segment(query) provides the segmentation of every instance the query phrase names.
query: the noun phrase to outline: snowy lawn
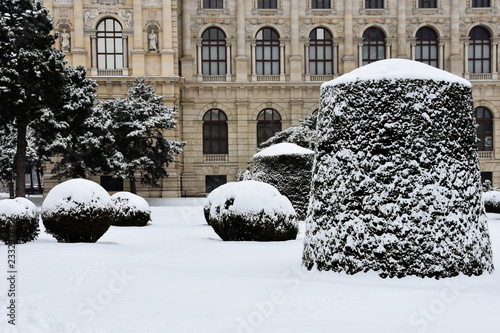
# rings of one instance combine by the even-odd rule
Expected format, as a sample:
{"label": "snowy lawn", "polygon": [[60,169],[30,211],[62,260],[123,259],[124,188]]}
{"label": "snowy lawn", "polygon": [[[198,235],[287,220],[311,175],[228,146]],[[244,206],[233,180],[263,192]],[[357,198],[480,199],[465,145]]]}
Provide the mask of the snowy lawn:
{"label": "snowy lawn", "polygon": [[406,332],[500,332],[500,214],[488,214],[496,272],[478,277],[460,277],[441,280],[407,277],[403,279],[383,279],[374,273],[350,276],[328,272],[307,271],[301,265],[304,229],[301,222],[298,240],[283,242],[223,242],[204,221],[201,204],[197,206],[174,206],[152,207],[152,223],[145,227],[112,227],[97,243],[60,244],[42,230],[36,242],[17,246],[16,327],[7,324],[8,282],[7,277],[7,246],[2,245],[3,267],[0,277],[0,332],[83,332],[139,332],[192,332],[196,333],[251,332],[367,332],[371,333]]}

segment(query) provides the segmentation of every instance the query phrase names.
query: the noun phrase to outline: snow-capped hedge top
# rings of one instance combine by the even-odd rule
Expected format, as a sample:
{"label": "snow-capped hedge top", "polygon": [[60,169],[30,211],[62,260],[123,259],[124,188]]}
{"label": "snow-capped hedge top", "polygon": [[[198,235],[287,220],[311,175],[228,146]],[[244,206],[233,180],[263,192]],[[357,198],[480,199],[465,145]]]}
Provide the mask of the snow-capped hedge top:
{"label": "snow-capped hedge top", "polygon": [[233,204],[228,207],[229,212],[243,215],[246,214],[258,214],[262,211],[268,215],[273,215],[277,213],[288,215],[295,215],[295,211],[290,201],[284,196],[273,186],[266,183],[249,180],[248,181],[234,182],[225,184],[212,191],[208,197],[208,201],[211,205],[211,216],[217,216],[217,209],[224,210],[227,202],[234,200]]}
{"label": "snow-capped hedge top", "polygon": [[440,81],[445,81],[453,83],[459,83],[463,85],[471,87],[471,83],[464,79],[451,73],[428,65],[420,62],[403,59],[387,59],[378,61],[356,69],[337,78],[328,82],[323,83],[322,88],[325,86],[342,84],[355,82],[360,80],[365,81],[371,80],[376,81],[386,79],[390,80],[407,79],[416,79]]}
{"label": "snow-capped hedge top", "polygon": [[55,212],[60,211],[65,211],[82,208],[82,204],[85,207],[90,206],[94,208],[104,208],[111,207],[112,203],[111,198],[107,191],[100,185],[92,181],[84,179],[72,179],[57,185],[49,192],[43,203],[42,208],[43,211],[51,211]]}
{"label": "snow-capped hedge top", "polygon": [[30,218],[35,218],[37,214],[37,210],[36,206],[32,202],[25,198],[19,197],[18,198],[10,199],[0,200],[0,215],[3,215],[7,217],[23,217],[27,215]]}
{"label": "snow-capped hedge top", "polygon": [[310,149],[304,148],[292,143],[279,143],[264,149],[254,155],[254,158],[263,157],[282,155],[305,155],[311,154],[315,153]]}
{"label": "snow-capped hedge top", "polygon": [[126,205],[129,211],[133,211],[150,212],[150,207],[146,200],[139,196],[129,192],[118,192],[110,196],[115,205],[117,204]]}

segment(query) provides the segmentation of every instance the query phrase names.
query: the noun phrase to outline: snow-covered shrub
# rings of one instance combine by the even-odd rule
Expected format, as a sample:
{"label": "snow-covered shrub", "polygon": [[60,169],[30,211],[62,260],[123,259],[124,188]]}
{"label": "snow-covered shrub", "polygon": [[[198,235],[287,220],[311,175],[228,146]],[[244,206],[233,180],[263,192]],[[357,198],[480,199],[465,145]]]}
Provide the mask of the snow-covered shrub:
{"label": "snow-covered shrub", "polygon": [[144,226],[151,221],[151,210],[146,200],[139,196],[128,192],[118,192],[111,196],[111,197],[115,210],[115,214],[112,225],[117,226]]}
{"label": "snow-covered shrub", "polygon": [[482,196],[483,201],[485,210],[487,212],[496,213],[500,213],[500,192],[498,191],[489,191],[483,193]]}
{"label": "snow-covered shrub", "polygon": [[39,231],[39,218],[36,206],[30,201],[24,198],[19,197],[14,199],[10,199],[0,200],[0,240],[5,244],[21,244],[33,241],[38,237]]}
{"label": "snow-covered shrub", "polygon": [[280,194],[278,190],[271,185],[261,182],[250,180],[241,182],[227,183],[212,191],[209,197],[210,206],[209,217],[209,223],[217,234],[225,241],[282,241],[295,239],[298,231],[298,225],[294,208],[288,199]]}
{"label": "snow-covered shrub", "polygon": [[481,190],[475,122],[470,83],[454,75],[420,63],[399,59],[379,61],[360,68],[322,86],[310,206],[306,223],[303,263],[308,269],[343,271],[352,274],[362,271],[375,270],[382,276],[399,277],[410,275],[441,278],[460,274],[477,275],[494,270],[488,229],[481,201]]}
{"label": "snow-covered shrub", "polygon": [[57,185],[49,192],[42,205],[42,220],[48,234],[54,235],[58,242],[95,242],[109,229],[115,212],[110,195],[98,183],[83,179],[72,179]]}
{"label": "snow-covered shrub", "polygon": [[292,143],[279,143],[263,150],[254,155],[254,168],[253,179],[270,184],[277,188],[281,194],[287,197],[291,202],[296,211],[298,219],[305,219],[308,204],[310,195],[310,187],[312,172],[313,156],[314,152],[308,149],[304,148]]}

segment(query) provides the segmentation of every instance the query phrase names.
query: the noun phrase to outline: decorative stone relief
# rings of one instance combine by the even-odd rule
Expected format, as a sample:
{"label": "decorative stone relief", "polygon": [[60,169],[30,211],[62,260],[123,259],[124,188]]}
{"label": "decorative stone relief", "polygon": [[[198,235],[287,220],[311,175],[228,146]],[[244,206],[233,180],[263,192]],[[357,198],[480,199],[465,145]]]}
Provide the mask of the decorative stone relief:
{"label": "decorative stone relief", "polygon": [[125,0],[91,0],[91,3],[95,4],[112,5],[122,4],[122,6],[125,2]]}
{"label": "decorative stone relief", "polygon": [[128,9],[119,9],[118,11],[118,15],[123,19],[126,25],[126,29],[133,29],[133,11]]}
{"label": "decorative stone relief", "polygon": [[91,29],[95,18],[99,15],[99,10],[96,8],[92,8],[90,9],[84,9],[84,28],[87,29]]}
{"label": "decorative stone relief", "polygon": [[162,4],[162,0],[143,0],[143,4],[146,5],[160,5]]}

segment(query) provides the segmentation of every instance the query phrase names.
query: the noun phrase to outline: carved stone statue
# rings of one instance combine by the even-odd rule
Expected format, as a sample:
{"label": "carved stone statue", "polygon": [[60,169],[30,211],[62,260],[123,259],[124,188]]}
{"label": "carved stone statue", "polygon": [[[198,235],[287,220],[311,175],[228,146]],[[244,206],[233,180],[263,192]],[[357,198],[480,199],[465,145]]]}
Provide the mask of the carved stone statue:
{"label": "carved stone statue", "polygon": [[71,37],[70,33],[66,32],[66,29],[63,29],[63,31],[60,35],[61,41],[61,51],[66,52],[70,52],[71,46],[71,45],[70,41]]}
{"label": "carved stone statue", "polygon": [[154,30],[151,30],[151,31],[148,37],[149,39],[149,51],[152,52],[158,52],[158,36]]}

